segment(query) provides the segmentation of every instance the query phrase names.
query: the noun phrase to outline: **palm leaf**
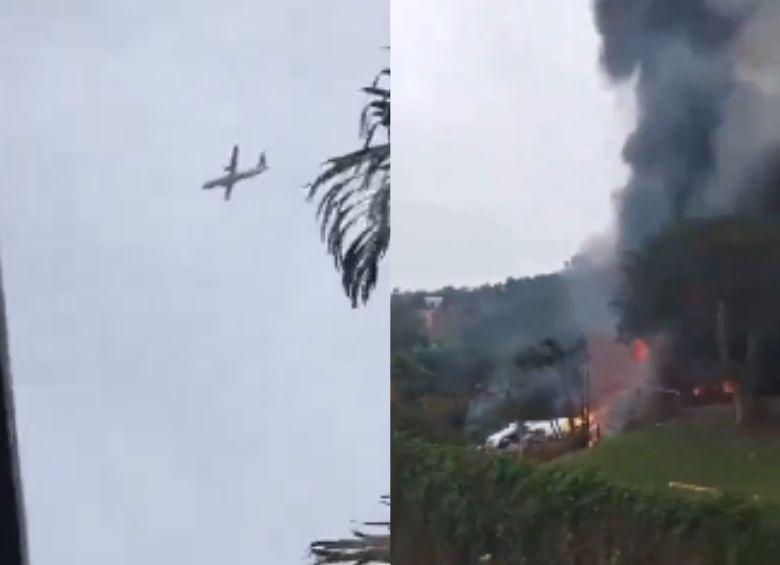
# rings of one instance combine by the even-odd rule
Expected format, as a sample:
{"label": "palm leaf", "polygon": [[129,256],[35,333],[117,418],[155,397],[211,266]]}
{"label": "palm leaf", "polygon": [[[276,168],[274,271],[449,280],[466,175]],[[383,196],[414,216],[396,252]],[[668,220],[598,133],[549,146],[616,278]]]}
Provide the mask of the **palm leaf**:
{"label": "palm leaf", "polygon": [[[341,275],[343,288],[353,307],[368,301],[378,281],[378,268],[389,247],[390,227],[390,88],[382,84],[390,75],[390,69],[386,68],[379,72],[370,85],[361,90],[371,98],[360,114],[359,136],[363,143],[360,149],[329,159],[323,164],[324,170],[308,186],[307,200],[319,199],[316,216],[320,224],[322,240],[333,259],[335,268]],[[380,142],[376,140],[383,132],[386,138]]]}
{"label": "palm leaf", "polygon": [[[322,565],[332,563],[350,563],[356,565],[366,565],[372,563],[390,563],[391,555],[390,533],[376,534],[368,534],[355,528],[352,532],[352,537],[338,540],[318,540],[310,544],[310,552],[314,559],[314,565]],[[387,528],[389,530],[390,522],[363,522],[362,526]],[[388,496],[382,496],[382,503],[389,506],[390,500]]]}

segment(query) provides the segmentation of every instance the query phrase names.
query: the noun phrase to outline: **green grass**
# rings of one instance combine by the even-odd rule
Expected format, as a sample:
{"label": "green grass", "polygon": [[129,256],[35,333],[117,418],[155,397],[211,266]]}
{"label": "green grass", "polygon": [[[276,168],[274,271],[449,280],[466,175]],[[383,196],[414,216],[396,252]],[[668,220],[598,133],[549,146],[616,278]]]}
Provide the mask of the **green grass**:
{"label": "green grass", "polygon": [[583,451],[555,464],[576,464],[596,469],[614,482],[625,485],[667,488],[670,481],[696,484],[750,497],[756,496],[762,501],[780,503],[780,433],[768,430],[752,432],[737,428],[733,423],[730,409],[726,406],[716,406],[698,410],[693,414],[665,424],[639,431],[630,432],[603,441],[591,449]]}

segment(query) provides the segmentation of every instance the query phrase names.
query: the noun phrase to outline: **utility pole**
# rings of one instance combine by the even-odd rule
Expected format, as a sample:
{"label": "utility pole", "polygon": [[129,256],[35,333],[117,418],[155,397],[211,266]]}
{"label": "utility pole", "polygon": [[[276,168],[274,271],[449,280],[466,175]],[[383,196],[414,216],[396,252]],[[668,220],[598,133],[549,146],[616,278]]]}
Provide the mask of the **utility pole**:
{"label": "utility pole", "polygon": [[724,370],[729,370],[730,362],[728,344],[728,338],[726,322],[726,310],[725,305],[721,300],[717,305],[717,334],[719,355],[722,366]]}
{"label": "utility pole", "polygon": [[0,562],[4,565],[29,565],[22,486],[15,421],[12,380],[10,370],[10,361],[4,293],[3,288],[2,273],[0,270],[0,409],[2,413],[0,417]]}
{"label": "utility pole", "polygon": [[[719,355],[723,373],[726,374],[731,373],[734,369],[731,360],[729,348],[729,340],[727,311],[724,302],[720,301],[717,305],[717,332]],[[744,423],[745,417],[746,392],[745,381],[746,375],[742,373],[735,383],[733,397],[736,423],[740,424]]]}

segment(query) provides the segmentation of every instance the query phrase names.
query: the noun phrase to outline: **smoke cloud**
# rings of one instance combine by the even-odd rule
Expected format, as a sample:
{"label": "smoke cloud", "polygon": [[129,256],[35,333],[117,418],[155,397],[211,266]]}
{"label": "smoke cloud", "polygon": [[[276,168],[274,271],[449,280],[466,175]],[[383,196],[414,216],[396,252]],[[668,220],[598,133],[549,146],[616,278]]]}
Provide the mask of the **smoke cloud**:
{"label": "smoke cloud", "polygon": [[[622,156],[631,171],[627,183],[615,194],[616,228],[612,238],[598,238],[586,243],[565,271],[576,321],[587,336],[614,336],[615,319],[608,303],[615,298],[620,278],[617,258],[627,249],[635,249],[672,220],[688,217],[771,214],[780,215],[780,33],[780,2],[769,0],[594,0],[595,20],[601,39],[601,66],[611,80],[632,86],[636,101],[636,125],[624,143]],[[674,357],[686,357],[676,349]]]}
{"label": "smoke cloud", "polygon": [[733,93],[725,107],[724,121],[718,132],[716,151],[716,164],[713,181],[704,203],[704,213],[735,213],[744,214],[767,213],[780,214],[780,196],[777,189],[780,184],[780,38],[777,33],[780,25],[780,4],[766,0],[753,8],[751,19],[745,23],[739,36],[732,47],[732,57],[736,61]]}
{"label": "smoke cloud", "polygon": [[579,252],[567,265],[562,273],[570,299],[571,314],[575,325],[582,334],[614,335],[616,322],[614,311],[609,308],[609,304],[615,297],[618,289],[619,277],[614,258],[616,254],[614,237],[609,236],[598,236],[590,239],[584,243]]}
{"label": "smoke cloud", "polygon": [[[687,215],[720,212],[728,198],[710,198],[708,193],[724,186],[716,178],[721,169],[719,162],[727,148],[720,137],[724,127],[737,128],[730,115],[734,108],[734,96],[743,75],[734,48],[761,7],[755,2],[727,0],[595,0],[597,28],[602,38],[601,63],[607,74],[616,81],[635,79],[638,114],[636,127],[625,143],[623,157],[632,170],[629,182],[617,195],[618,217],[617,227],[619,248],[634,248],[671,219]],[[735,163],[732,168],[744,170],[745,163]]]}
{"label": "smoke cloud", "polygon": [[594,0],[595,20],[601,39],[601,67],[615,83],[632,83],[636,100],[636,126],[625,141],[622,157],[630,168],[629,182],[616,193],[616,230],[613,242],[587,243],[567,273],[574,304],[579,306],[583,330],[602,330],[614,322],[605,304],[613,298],[617,274],[616,259],[625,249],[636,249],[645,239],[661,230],[668,221],[685,217],[712,217],[727,214],[780,214],[780,33],[780,1],[768,0]]}

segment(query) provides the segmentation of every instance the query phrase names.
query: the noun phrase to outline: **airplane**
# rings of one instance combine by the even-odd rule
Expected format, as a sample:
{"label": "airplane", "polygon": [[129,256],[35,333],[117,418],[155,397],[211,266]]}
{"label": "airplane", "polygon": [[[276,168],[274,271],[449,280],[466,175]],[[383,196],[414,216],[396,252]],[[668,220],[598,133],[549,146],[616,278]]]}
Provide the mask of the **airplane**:
{"label": "airplane", "polygon": [[237,171],[239,149],[238,145],[234,145],[231,158],[229,164],[223,168],[227,174],[219,178],[207,182],[203,185],[203,189],[209,189],[223,187],[225,188],[225,201],[229,200],[235,183],[259,175],[269,168],[266,163],[265,151],[261,153],[256,167],[243,171]]}

